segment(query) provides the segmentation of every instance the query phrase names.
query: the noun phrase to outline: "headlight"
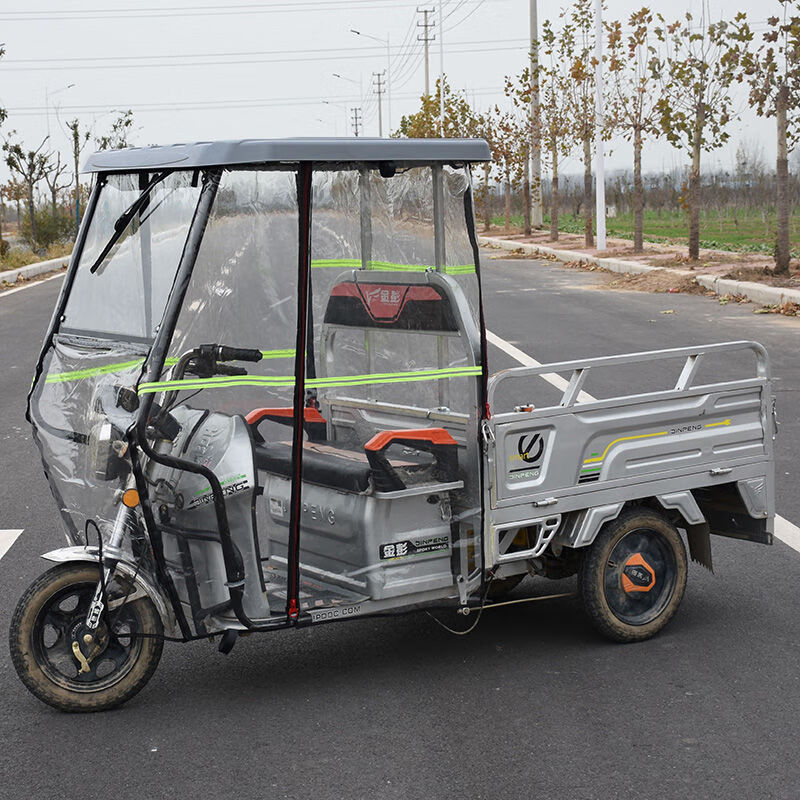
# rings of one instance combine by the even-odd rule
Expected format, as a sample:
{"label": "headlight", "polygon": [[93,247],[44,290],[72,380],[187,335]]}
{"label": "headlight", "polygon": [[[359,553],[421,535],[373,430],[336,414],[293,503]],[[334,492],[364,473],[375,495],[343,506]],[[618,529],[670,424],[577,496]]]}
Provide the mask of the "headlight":
{"label": "headlight", "polygon": [[124,457],[127,452],[128,444],[122,431],[107,420],[102,420],[92,427],[89,436],[89,451],[90,469],[95,479],[102,481],[110,481],[118,478],[128,472],[128,464]]}

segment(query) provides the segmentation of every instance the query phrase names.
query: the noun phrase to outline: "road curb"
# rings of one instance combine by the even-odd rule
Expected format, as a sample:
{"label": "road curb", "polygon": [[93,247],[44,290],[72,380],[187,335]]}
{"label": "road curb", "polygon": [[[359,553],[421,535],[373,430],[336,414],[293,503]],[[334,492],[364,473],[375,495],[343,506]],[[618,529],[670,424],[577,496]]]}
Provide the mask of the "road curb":
{"label": "road curb", "polygon": [[20,278],[27,279],[49,272],[61,269],[69,264],[70,256],[66,255],[55,259],[30,264],[20,268],[0,272],[0,284],[15,284]]}
{"label": "road curb", "polygon": [[562,250],[549,247],[493,237],[479,236],[478,243],[510,251],[520,250],[528,254],[549,256],[563,262],[581,261],[591,263],[617,273],[640,274],[660,270],[672,273],[679,277],[694,277],[697,283],[719,295],[742,295],[752,302],[764,305],[781,305],[788,302],[800,304],[800,290],[781,287],[774,287],[752,282],[738,281],[705,274],[698,274],[692,271],[645,265],[635,262],[618,259],[597,257],[577,251]]}

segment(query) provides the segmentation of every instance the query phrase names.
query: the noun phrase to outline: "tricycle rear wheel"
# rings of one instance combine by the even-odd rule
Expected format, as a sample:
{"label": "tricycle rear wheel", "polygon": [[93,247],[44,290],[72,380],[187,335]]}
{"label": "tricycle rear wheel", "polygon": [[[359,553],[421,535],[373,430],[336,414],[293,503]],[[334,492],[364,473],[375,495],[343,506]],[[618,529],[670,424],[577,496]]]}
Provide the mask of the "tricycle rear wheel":
{"label": "tricycle rear wheel", "polygon": [[146,596],[127,602],[121,601],[134,590],[126,578],[114,578],[106,589],[110,605],[115,598],[120,601],[116,608],[104,614],[95,635],[98,643],[96,655],[90,659],[89,670],[81,673],[79,662],[72,650],[73,644],[83,629],[85,618],[99,579],[99,566],[89,563],[67,563],[58,565],[42,575],[28,588],[19,601],[11,622],[9,640],[13,664],[24,685],[43,702],[67,712],[88,712],[108,709],[122,704],[143,688],[157,667],[163,648],[163,627],[154,603]]}
{"label": "tricycle rear wheel", "polygon": [[661,515],[649,509],[638,508],[629,510],[605,525],[583,557],[578,579],[580,596],[585,610],[595,628],[609,639],[620,642],[642,641],[651,637],[663,628],[675,614],[683,596],[688,572],[686,552],[678,530]]}

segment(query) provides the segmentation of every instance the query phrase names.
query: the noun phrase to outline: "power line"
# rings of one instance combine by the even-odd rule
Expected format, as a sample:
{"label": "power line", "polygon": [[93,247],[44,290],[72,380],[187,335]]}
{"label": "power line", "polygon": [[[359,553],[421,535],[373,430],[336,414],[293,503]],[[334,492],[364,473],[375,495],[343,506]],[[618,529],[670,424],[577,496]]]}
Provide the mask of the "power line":
{"label": "power line", "polygon": [[[297,2],[265,3],[223,6],[215,5],[131,8],[79,9],[63,9],[12,11],[0,12],[0,21],[12,22],[25,21],[34,21],[38,22],[82,20],[181,17],[190,14],[194,17],[203,16],[221,16],[299,12],[308,13],[312,12],[366,10],[408,7],[414,7],[413,3],[399,3],[394,0],[330,0],[301,0]],[[465,0],[469,2],[478,2],[481,0]]]}
{"label": "power line", "polygon": [[[276,98],[208,100],[179,102],[127,103],[113,103],[114,108],[130,109],[136,113],[162,112],[167,109],[178,111],[242,109],[317,105],[327,100],[331,104],[347,105],[355,102],[353,95],[330,97],[294,97]],[[60,108],[62,114],[84,114],[109,111],[109,105],[94,104],[66,106]],[[7,108],[9,114],[24,116],[44,116],[45,106],[21,106]],[[480,87],[469,91],[477,96],[494,95],[503,91],[503,87]],[[399,95],[397,99],[414,99],[418,97],[418,93],[404,93]]]}
{"label": "power line", "polygon": [[[0,61],[0,71],[36,71],[59,70],[67,68],[73,70],[98,69],[135,69],[198,66],[224,66],[230,64],[244,64],[286,62],[309,62],[346,59],[351,60],[375,58],[377,47],[367,46],[360,48],[326,49],[324,55],[305,56],[304,54],[319,54],[319,49],[299,50],[254,51],[253,53],[233,53],[172,55],[143,57],[132,56],[128,57],[90,57],[74,60],[91,63],[72,63],[72,58],[54,59],[6,60]],[[488,44],[495,44],[527,43],[527,39],[502,39],[500,40],[478,40],[470,42],[452,42],[445,47],[449,52],[451,48]],[[211,58],[232,58],[236,60],[219,60],[187,61],[168,63],[141,63],[146,58],[158,59],[163,58],[196,58],[200,56]],[[52,63],[54,66],[13,66],[18,63]],[[451,52],[486,52],[477,49],[470,51],[451,50]],[[247,56],[276,56],[268,57],[239,58],[240,55]],[[492,48],[496,50],[519,49],[506,47]],[[122,60],[126,60],[132,63],[117,63]],[[110,63],[97,63],[106,60]]]}

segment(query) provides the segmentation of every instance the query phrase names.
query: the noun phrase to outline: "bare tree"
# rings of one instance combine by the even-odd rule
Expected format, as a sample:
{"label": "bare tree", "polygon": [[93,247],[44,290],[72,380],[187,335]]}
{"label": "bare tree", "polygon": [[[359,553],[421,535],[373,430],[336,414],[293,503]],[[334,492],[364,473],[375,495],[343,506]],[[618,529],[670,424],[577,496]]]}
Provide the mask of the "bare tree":
{"label": "bare tree", "polygon": [[81,133],[79,120],[76,118],[71,121],[67,122],[66,126],[69,132],[72,150],[74,174],[75,230],[75,237],[77,238],[80,221],[80,189],[79,164],[81,154],[91,138],[91,132],[87,129]]}
{"label": "bare tree", "polygon": [[592,200],[592,157],[596,123],[595,108],[595,74],[596,60],[594,56],[594,5],[592,0],[574,0],[573,5],[561,14],[563,22],[559,36],[559,49],[568,64],[571,81],[567,84],[566,107],[572,125],[574,138],[581,144],[582,159],[584,166],[584,178],[583,207],[585,247],[594,247]]}
{"label": "bare tree", "polygon": [[523,134],[523,127],[516,116],[509,112],[502,112],[495,106],[495,134],[493,152],[493,156],[498,165],[503,180],[504,196],[504,218],[506,231],[510,228],[511,216],[511,202],[512,190],[518,186],[522,178],[523,168],[522,160],[527,151],[527,141]]}
{"label": "bare tree", "polygon": [[131,109],[120,113],[116,120],[112,123],[111,127],[107,133],[96,138],[95,140],[99,150],[122,149],[130,146],[128,140],[133,124],[133,113]]}
{"label": "bare tree", "polygon": [[[644,137],[657,137],[661,133],[659,125],[661,114],[663,60],[654,42],[652,30],[654,15],[647,7],[631,14],[628,23],[628,34],[623,34],[622,24],[618,21],[611,22],[608,26],[609,71],[612,78],[609,111],[616,121],[617,128],[627,140],[633,142],[634,167],[633,176],[634,252],[641,253],[643,249],[644,190],[642,181],[641,158]],[[655,20],[664,22],[660,15],[656,15]]]}
{"label": "bare tree", "polygon": [[[34,193],[37,185],[44,177],[47,167],[47,155],[41,152],[48,138],[46,136],[35,150],[26,150],[21,143],[6,140],[2,148],[5,155],[5,163],[13,173],[18,174],[26,186],[28,210],[31,229],[31,237],[32,243],[36,244],[36,230]],[[16,135],[16,131],[12,131],[11,136]]]}
{"label": "bare tree", "polygon": [[[43,177],[50,193],[51,205],[54,220],[58,211],[57,207],[58,193],[67,188],[70,184],[70,180],[64,183],[60,183],[60,178],[68,168],[68,164],[62,164],[60,152],[54,153],[47,154],[47,165]],[[53,155],[57,156],[55,162],[52,161]]]}
{"label": "bare tree", "polygon": [[569,65],[561,46],[564,42],[556,34],[549,20],[545,20],[542,29],[542,45],[544,60],[539,62],[539,78],[543,101],[539,105],[541,130],[540,135],[551,171],[550,216],[550,240],[557,241],[559,236],[558,223],[560,205],[559,166],[561,158],[569,154],[572,147],[572,141],[570,137],[570,121],[567,110],[568,85],[571,78],[569,74]]}
{"label": "bare tree", "polygon": [[737,14],[733,24],[726,21],[710,22],[708,5],[705,1],[699,21],[687,12],[684,18],[654,32],[667,48],[665,63],[663,93],[657,104],[661,115],[660,123],[662,131],[672,144],[687,150],[691,157],[691,165],[688,188],[689,226],[689,257],[696,260],[699,256],[700,224],[700,164],[702,151],[711,151],[723,145],[729,138],[727,125],[735,115],[730,88],[737,75],[750,35],[743,13]]}
{"label": "bare tree", "polygon": [[788,11],[793,4],[788,0],[779,0],[783,9],[783,18],[773,17],[768,19],[768,29],[763,36],[763,42],[757,52],[746,53],[743,64],[750,86],[750,100],[758,116],[775,117],[777,137],[776,189],[777,199],[777,225],[775,251],[775,272],[788,273],[790,264],[790,211],[788,153],[800,139],[800,13],[789,17]]}

